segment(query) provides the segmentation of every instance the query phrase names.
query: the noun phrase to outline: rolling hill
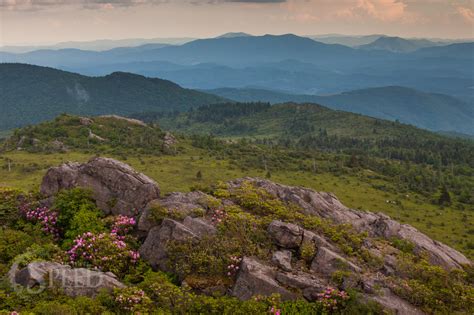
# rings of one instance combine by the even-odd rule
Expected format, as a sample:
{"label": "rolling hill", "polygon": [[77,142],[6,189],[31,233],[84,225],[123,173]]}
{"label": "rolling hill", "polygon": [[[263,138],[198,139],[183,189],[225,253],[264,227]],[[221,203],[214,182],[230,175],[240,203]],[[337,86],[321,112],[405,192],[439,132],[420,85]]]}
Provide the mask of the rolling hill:
{"label": "rolling hill", "polygon": [[382,87],[356,90],[338,94],[325,96],[307,95],[295,95],[282,92],[257,89],[235,89],[227,88],[207,90],[207,92],[238,101],[244,102],[259,101],[275,103],[289,102],[306,103],[319,103],[334,109],[342,110],[394,121],[397,120],[404,123],[435,131],[455,131],[467,134],[474,134],[474,105],[466,103],[450,96],[436,93],[427,93],[408,88],[396,86]]}
{"label": "rolling hill", "polygon": [[384,50],[393,52],[402,53],[412,52],[422,48],[437,46],[440,44],[428,40],[422,39],[406,39],[398,37],[393,37],[383,36],[370,43],[358,46],[359,49],[370,50]]}
{"label": "rolling hill", "polygon": [[0,64],[0,110],[2,114],[0,118],[0,130],[6,130],[51,119],[61,113],[67,113],[88,115],[115,114],[123,115],[136,112],[151,111],[167,111],[184,110],[193,107],[222,101],[221,97],[183,88],[176,84],[165,80],[147,78],[139,75],[118,72],[102,77],[88,77],[77,74],[44,67],[21,64]]}

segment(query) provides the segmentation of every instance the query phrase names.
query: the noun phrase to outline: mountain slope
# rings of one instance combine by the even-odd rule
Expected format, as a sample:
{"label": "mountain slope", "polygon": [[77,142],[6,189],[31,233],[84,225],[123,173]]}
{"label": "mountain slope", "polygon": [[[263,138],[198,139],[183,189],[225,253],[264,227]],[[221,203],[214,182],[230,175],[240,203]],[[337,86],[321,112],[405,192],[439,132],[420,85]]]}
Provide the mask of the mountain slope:
{"label": "mountain slope", "polygon": [[435,131],[455,131],[468,134],[474,134],[474,106],[447,95],[432,93],[427,93],[408,88],[394,86],[356,90],[339,94],[326,96],[306,95],[294,95],[280,92],[257,89],[235,89],[227,88],[210,90],[206,91],[230,99],[243,102],[260,101],[275,103],[287,102],[291,101],[301,103],[310,102],[322,104],[331,108],[347,111],[390,120],[394,120]]}
{"label": "mountain slope", "polygon": [[403,53],[416,51],[421,48],[429,47],[438,46],[438,43],[423,39],[406,39],[398,37],[391,37],[383,36],[372,42],[358,47],[359,49],[370,50],[385,50],[393,52]]}
{"label": "mountain slope", "polygon": [[2,114],[0,118],[0,130],[5,130],[50,119],[64,112],[78,114],[96,115],[103,114],[117,114],[121,115],[145,111],[166,111],[183,110],[195,106],[203,105],[223,101],[220,97],[192,90],[184,89],[169,81],[158,79],[152,79],[137,75],[126,73],[114,73],[104,77],[88,77],[73,73],[42,67],[20,64],[0,64],[0,110]]}

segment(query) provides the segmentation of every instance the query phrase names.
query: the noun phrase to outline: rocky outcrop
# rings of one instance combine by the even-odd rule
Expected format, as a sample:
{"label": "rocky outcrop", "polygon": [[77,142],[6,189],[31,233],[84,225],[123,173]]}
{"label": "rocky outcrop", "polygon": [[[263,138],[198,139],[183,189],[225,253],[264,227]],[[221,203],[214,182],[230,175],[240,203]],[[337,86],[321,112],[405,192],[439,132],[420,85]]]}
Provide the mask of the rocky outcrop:
{"label": "rocky outcrop", "polygon": [[294,249],[299,248],[302,242],[303,238],[303,229],[297,225],[289,223],[284,223],[281,221],[276,220],[270,223],[268,228],[268,232],[277,245],[284,248],[290,249]]}
{"label": "rocky outcrop", "polygon": [[321,293],[327,288],[328,284],[326,281],[313,275],[306,273],[299,272],[291,273],[280,272],[276,274],[276,279],[283,287],[289,288],[300,291],[307,300],[312,301],[317,300],[317,294]]}
{"label": "rocky outcrop", "polygon": [[369,295],[365,297],[370,299],[380,304],[384,309],[389,311],[394,314],[407,315],[421,315],[426,314],[420,310],[406,301],[394,294],[388,289],[381,289],[378,295]]}
{"label": "rocky outcrop", "polygon": [[147,124],[140,120],[136,119],[129,118],[121,116],[115,115],[103,115],[98,117],[109,118],[118,120],[122,120],[129,123],[145,127],[147,127]]}
{"label": "rocky outcrop", "polygon": [[232,291],[232,295],[242,300],[247,300],[256,295],[260,295],[269,296],[273,294],[280,294],[282,299],[286,300],[298,298],[296,294],[289,291],[280,285],[275,279],[276,275],[276,271],[272,268],[259,262],[255,259],[244,256],[238,276]]}
{"label": "rocky outcrop", "polygon": [[173,214],[173,217],[178,217],[183,218],[187,216],[191,216],[200,212],[204,214],[205,210],[201,203],[208,195],[198,191],[195,191],[187,193],[176,192],[169,195],[162,199],[157,199],[153,200],[148,203],[139,219],[138,226],[139,230],[144,231],[148,231],[153,227],[159,224],[152,216],[152,212],[154,208],[162,208]]}
{"label": "rocky outcrop", "polygon": [[194,218],[189,216],[184,219],[183,224],[183,225],[187,227],[200,238],[205,237],[203,236],[214,235],[216,232],[216,227],[202,218]]}
{"label": "rocky outcrop", "polygon": [[79,117],[79,121],[81,125],[85,126],[89,126],[89,125],[93,124],[94,121],[90,118],[86,117]]}
{"label": "rocky outcrop", "polygon": [[100,142],[104,142],[108,140],[106,139],[101,137],[93,133],[91,129],[89,129],[89,132],[88,139],[92,140],[96,140]]}
{"label": "rocky outcrop", "polygon": [[317,253],[312,262],[311,266],[311,270],[327,276],[329,276],[334,272],[338,270],[349,270],[357,273],[361,273],[361,268],[357,266],[340,255],[324,247],[319,247]]}
{"label": "rocky outcrop", "polygon": [[163,138],[163,144],[165,148],[169,148],[168,149],[177,144],[177,140],[170,132],[166,132]]}
{"label": "rocky outcrop", "polygon": [[395,237],[407,240],[413,243],[416,247],[415,249],[419,252],[423,251],[428,253],[431,263],[442,266],[446,268],[458,268],[464,265],[470,265],[471,263],[464,255],[450,247],[440,242],[433,240],[410,225],[400,223],[383,214],[377,214],[378,218],[369,224],[370,230],[372,235],[378,237],[390,238]]}
{"label": "rocky outcrop", "polygon": [[252,183],[256,186],[265,190],[272,195],[284,201],[296,204],[307,214],[329,219],[338,224],[350,224],[359,231],[367,231],[371,236],[378,237],[397,237],[411,241],[415,246],[418,251],[426,251],[428,254],[432,263],[442,266],[447,269],[454,268],[460,268],[464,265],[472,265],[472,262],[459,252],[437,241],[431,239],[413,227],[409,225],[399,223],[385,215],[380,213],[365,212],[352,209],[345,207],[332,193],[318,192],[306,188],[289,186],[277,184],[267,180],[252,178],[244,178],[228,182],[230,189],[234,189],[240,187],[242,183],[247,181]]}
{"label": "rocky outcrop", "polygon": [[292,270],[291,261],[292,255],[291,251],[287,250],[280,250],[282,251],[277,251],[273,253],[272,258],[272,263],[276,266],[285,271],[290,271]]}
{"label": "rocky outcrop", "polygon": [[121,288],[126,287],[119,281],[118,281],[114,274],[91,270],[83,268],[72,268],[69,266],[53,262],[33,262],[29,264],[24,268],[19,270],[16,264],[9,271],[10,282],[12,286],[16,287],[18,286],[30,290],[30,292],[40,292],[47,288],[60,288],[65,294],[73,297],[80,296],[84,296],[93,297],[98,294],[100,290],[112,290],[115,288]]}
{"label": "rocky outcrop", "polygon": [[131,216],[141,212],[148,202],[159,197],[160,190],[157,183],[148,177],[135,171],[128,165],[110,158],[93,158],[89,162],[82,164],[69,162],[57,167],[50,168],[44,177],[40,188],[40,192],[47,197],[51,197],[63,189],[70,189],[76,187],[81,187],[91,189],[98,206],[101,209],[107,214],[121,214]]}
{"label": "rocky outcrop", "polygon": [[199,236],[189,228],[181,223],[170,219],[164,219],[160,226],[156,226],[150,230],[146,239],[142,246],[140,248],[140,256],[144,259],[154,268],[158,268],[165,271],[169,271],[167,247],[168,242],[173,241],[184,241],[190,239],[198,240]]}

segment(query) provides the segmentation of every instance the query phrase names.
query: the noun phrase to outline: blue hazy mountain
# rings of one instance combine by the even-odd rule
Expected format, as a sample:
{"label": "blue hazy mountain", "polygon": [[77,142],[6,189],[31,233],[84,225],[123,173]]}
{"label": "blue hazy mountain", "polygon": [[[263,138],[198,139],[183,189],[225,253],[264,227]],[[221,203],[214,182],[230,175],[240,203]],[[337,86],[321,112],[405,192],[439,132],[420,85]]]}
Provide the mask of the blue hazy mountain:
{"label": "blue hazy mountain", "polygon": [[[474,80],[473,76],[474,52],[474,43],[462,43],[436,47],[421,48],[412,52],[393,52],[382,49],[356,49],[341,45],[327,44],[310,39],[289,34],[277,36],[270,35],[260,36],[249,36],[245,34],[228,34],[223,37],[196,40],[182,45],[170,46],[153,44],[136,47],[124,47],[101,52],[72,49],[50,50],[41,50],[23,54],[0,53],[0,59],[4,61],[27,63],[54,67],[87,75],[106,75],[116,71],[131,72],[147,76],[167,79],[189,88],[206,89],[225,87],[243,88],[248,87],[277,90],[300,94],[331,94],[349,90],[391,85],[404,86],[429,92],[436,92],[450,95],[469,102],[474,100],[473,93]],[[384,36],[385,40],[394,40]]]}
{"label": "blue hazy mountain", "polygon": [[400,53],[413,52],[417,50],[422,48],[438,46],[442,45],[442,44],[434,42],[424,39],[406,39],[398,37],[394,37],[382,36],[370,43],[358,46],[359,49],[368,50],[383,50]]}

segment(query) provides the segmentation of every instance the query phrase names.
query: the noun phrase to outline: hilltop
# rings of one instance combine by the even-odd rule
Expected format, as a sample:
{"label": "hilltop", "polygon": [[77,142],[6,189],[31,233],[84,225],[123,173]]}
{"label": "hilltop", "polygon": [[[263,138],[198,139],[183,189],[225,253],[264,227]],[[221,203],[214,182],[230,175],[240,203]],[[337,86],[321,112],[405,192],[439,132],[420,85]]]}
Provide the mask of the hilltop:
{"label": "hilltop", "polygon": [[380,87],[355,90],[327,96],[307,95],[290,94],[282,92],[258,89],[240,89],[224,88],[205,91],[226,98],[242,102],[251,102],[260,101],[274,103],[292,102],[301,103],[318,103],[334,109],[357,113],[373,117],[395,121],[395,120],[433,131],[455,131],[467,134],[474,134],[474,105],[444,94],[434,93],[428,93],[409,88],[397,86]]}
{"label": "hilltop", "polygon": [[155,79],[128,73],[116,72],[103,77],[89,77],[50,68],[23,64],[0,64],[0,93],[3,97],[0,101],[0,130],[6,130],[47,120],[65,112],[73,114],[90,115],[115,114],[124,115],[136,112],[153,111],[174,111],[185,110],[196,106],[205,105],[222,101],[220,97],[192,90],[185,89],[170,81]]}
{"label": "hilltop", "polygon": [[358,46],[359,49],[368,50],[384,50],[393,52],[402,53],[412,52],[422,48],[437,46],[441,44],[424,39],[406,39],[398,37],[382,36],[370,43]]}

